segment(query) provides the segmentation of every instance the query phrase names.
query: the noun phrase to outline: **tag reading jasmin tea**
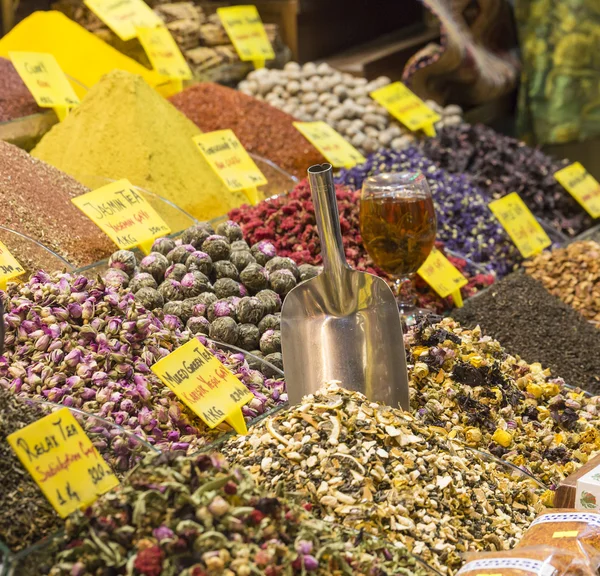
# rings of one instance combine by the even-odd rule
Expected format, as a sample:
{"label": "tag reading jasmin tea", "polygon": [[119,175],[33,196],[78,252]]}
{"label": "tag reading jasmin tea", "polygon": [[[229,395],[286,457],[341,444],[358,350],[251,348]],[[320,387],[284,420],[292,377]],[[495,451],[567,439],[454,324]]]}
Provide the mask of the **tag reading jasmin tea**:
{"label": "tag reading jasmin tea", "polygon": [[242,61],[254,61],[256,68],[264,67],[265,60],[271,60],[275,58],[275,54],[257,9],[252,5],[217,8],[217,13],[223,26]]}
{"label": "tag reading jasmin tea", "polygon": [[247,434],[247,427],[240,408],[253,399],[253,394],[208,350],[200,342],[194,338],[152,366],[152,370],[168,388],[212,429],[225,420],[238,434]]}
{"label": "tag reading jasmin tea", "polygon": [[148,57],[154,69],[161,75],[171,79],[179,80],[183,80],[192,78],[192,73],[184,57],[169,30],[163,26],[158,26],[154,27],[141,27],[137,28],[137,32],[138,38]]}
{"label": "tag reading jasmin tea", "polygon": [[426,260],[417,272],[442,299],[452,294],[457,307],[462,307],[462,297],[459,290],[469,282],[466,277],[438,250],[434,247]]}
{"label": "tag reading jasmin tea", "polygon": [[8,53],[14,66],[23,81],[40,107],[49,108],[54,108],[60,120],[65,118],[70,107],[78,105],[80,101],[64,73],[53,55],[48,53],[26,52],[12,52]]}
{"label": "tag reading jasmin tea", "polygon": [[138,246],[147,254],[154,239],[169,234],[171,230],[160,216],[141,194],[128,180],[123,179],[72,199],[73,203],[114,241],[120,249],[128,249]]}
{"label": "tag reading jasmin tea", "polygon": [[5,290],[7,282],[24,273],[25,271],[20,264],[14,257],[3,242],[0,242],[0,290]]}
{"label": "tag reading jasmin tea", "polygon": [[554,173],[555,178],[579,203],[590,215],[593,218],[600,218],[600,185],[597,181],[585,168],[581,163],[576,162]]}
{"label": "tag reading jasmin tea", "polygon": [[8,443],[59,515],[64,518],[77,509],[88,506],[98,497],[118,485],[119,481],[101,456],[68,408],[63,408],[58,411],[42,418],[7,437]]}
{"label": "tag reading jasmin tea", "polygon": [[369,94],[374,100],[387,109],[389,113],[397,119],[413,132],[422,129],[429,136],[435,136],[434,124],[441,120],[441,116],[436,112],[430,108],[417,96],[401,82],[395,82],[372,92]]}
{"label": "tag reading jasmin tea", "polygon": [[162,26],[163,22],[143,0],[84,0],[84,4],[118,36],[123,41],[131,40],[137,36],[136,27],[149,27]]}
{"label": "tag reading jasmin tea", "polygon": [[540,252],[545,248],[551,245],[551,240],[537,220],[516,192],[513,192],[503,197],[490,203],[489,208],[498,219],[524,258],[532,256]]}
{"label": "tag reading jasmin tea", "polygon": [[293,123],[297,130],[301,132],[306,139],[317,148],[332,166],[339,168],[351,168],[357,164],[366,162],[365,157],[360,154],[356,149],[333,128],[323,121],[317,121],[315,122],[295,122]]}

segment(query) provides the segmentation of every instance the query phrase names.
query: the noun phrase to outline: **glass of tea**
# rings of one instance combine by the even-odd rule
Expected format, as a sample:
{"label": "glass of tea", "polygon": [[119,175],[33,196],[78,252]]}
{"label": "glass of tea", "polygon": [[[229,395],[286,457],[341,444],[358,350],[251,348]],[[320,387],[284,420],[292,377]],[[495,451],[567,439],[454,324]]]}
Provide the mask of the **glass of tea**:
{"label": "glass of tea", "polygon": [[429,312],[416,306],[416,300],[411,279],[425,261],[433,248],[436,236],[437,224],[432,196],[425,177],[421,172],[401,172],[375,175],[364,180],[362,190],[360,208],[360,229],[364,245],[374,264],[394,279],[395,291],[400,312],[408,324],[416,315]]}

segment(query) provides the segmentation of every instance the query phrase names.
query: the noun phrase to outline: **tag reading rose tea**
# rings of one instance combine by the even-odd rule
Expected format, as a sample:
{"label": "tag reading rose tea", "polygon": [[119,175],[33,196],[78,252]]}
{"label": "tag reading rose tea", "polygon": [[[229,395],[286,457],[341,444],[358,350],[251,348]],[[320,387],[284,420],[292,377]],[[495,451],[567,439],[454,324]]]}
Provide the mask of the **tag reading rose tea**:
{"label": "tag reading rose tea", "polygon": [[155,27],[141,27],[137,28],[137,32],[138,38],[148,57],[154,69],[160,74],[170,79],[183,80],[192,78],[192,73],[184,57],[169,30],[163,26],[157,26]]}
{"label": "tag reading rose tea", "polygon": [[264,67],[265,60],[271,60],[275,58],[275,54],[264,27],[257,9],[252,5],[217,8],[217,13],[223,26],[242,61],[253,61],[256,68]]}
{"label": "tag reading rose tea", "polygon": [[162,26],[163,22],[143,0],[84,0],[84,4],[118,36],[123,41],[131,40],[137,36],[136,27],[149,27]]}
{"label": "tag reading rose tea", "polygon": [[370,95],[374,100],[387,109],[389,113],[397,119],[413,132],[422,128],[426,135],[431,136],[435,136],[434,124],[440,120],[441,116],[429,107],[417,96],[403,84],[400,82],[395,82],[370,93]]}
{"label": "tag reading rose tea", "polygon": [[498,219],[525,259],[540,252],[545,248],[551,245],[551,240],[534,216],[516,192],[513,192],[503,197],[490,203],[489,208]]}
{"label": "tag reading rose tea", "polygon": [[197,339],[193,339],[152,366],[152,370],[168,388],[211,428],[215,427],[225,421],[240,434],[247,434],[247,427],[240,408],[253,399],[253,394],[212,354]]}
{"label": "tag reading rose tea", "polygon": [[3,242],[0,242],[0,289],[4,290],[8,281],[24,273],[25,271],[20,264],[14,257]]}
{"label": "tag reading rose tea", "polygon": [[325,122],[321,121],[314,122],[295,122],[293,123],[297,130],[301,132],[309,142],[317,148],[332,166],[339,168],[351,168],[357,164],[366,162],[366,158],[360,154],[357,150],[334,129]]}
{"label": "tag reading rose tea", "polygon": [[554,173],[556,179],[579,203],[593,218],[600,218],[600,185],[597,181],[585,168],[581,163],[576,162]]}
{"label": "tag reading rose tea", "polygon": [[417,272],[441,298],[445,298],[451,294],[457,307],[462,307],[462,297],[459,289],[466,285],[468,281],[456,267],[438,250],[434,247],[426,260]]}
{"label": "tag reading rose tea", "polygon": [[128,249],[138,246],[147,254],[155,238],[167,235],[172,231],[136,188],[127,180],[123,179],[72,199],[73,203],[110,237],[121,249]]}
{"label": "tag reading rose tea", "polygon": [[118,480],[92,443],[68,408],[63,408],[58,411],[42,418],[7,437],[8,443],[59,515],[64,518],[77,509],[88,506],[101,495],[118,485]]}

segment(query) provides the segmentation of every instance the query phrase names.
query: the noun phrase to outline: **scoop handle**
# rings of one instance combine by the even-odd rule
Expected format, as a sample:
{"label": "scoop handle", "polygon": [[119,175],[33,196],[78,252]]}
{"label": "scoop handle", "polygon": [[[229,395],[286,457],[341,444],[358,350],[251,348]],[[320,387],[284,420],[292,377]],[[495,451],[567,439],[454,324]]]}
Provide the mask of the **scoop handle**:
{"label": "scoop handle", "polygon": [[345,256],[341,232],[337,202],[332,167],[330,163],[311,166],[308,170],[308,178],[311,189],[317,225],[321,246],[321,253],[323,260],[324,270],[330,272],[338,279],[343,269],[349,269]]}

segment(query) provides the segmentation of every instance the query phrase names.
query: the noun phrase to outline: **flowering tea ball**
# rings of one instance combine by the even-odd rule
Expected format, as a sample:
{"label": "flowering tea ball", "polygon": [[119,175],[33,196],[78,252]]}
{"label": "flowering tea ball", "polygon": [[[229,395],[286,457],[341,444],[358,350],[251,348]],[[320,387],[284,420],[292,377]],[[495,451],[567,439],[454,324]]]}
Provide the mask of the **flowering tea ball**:
{"label": "flowering tea ball", "polygon": [[197,250],[190,244],[183,244],[178,246],[172,250],[167,254],[167,258],[170,263],[174,264],[178,263],[185,264],[190,254]]}
{"label": "flowering tea ball", "polygon": [[165,272],[169,265],[169,262],[163,254],[156,252],[151,252],[150,254],[144,257],[140,263],[140,272],[144,272],[153,276],[155,280],[159,283],[163,281]]}
{"label": "flowering tea ball", "polygon": [[137,266],[137,263],[135,255],[132,251],[126,250],[118,250],[111,255],[108,262],[108,267],[118,269],[124,272],[129,276],[133,274]]}
{"label": "flowering tea ball", "polygon": [[239,328],[236,322],[229,316],[217,318],[214,322],[211,323],[209,330],[209,335],[211,339],[228,344],[236,345],[239,337]]}
{"label": "flowering tea ball", "polygon": [[147,309],[151,311],[158,308],[162,308],[164,304],[164,299],[162,295],[154,288],[150,287],[143,287],[135,293],[135,300],[142,306]]}
{"label": "flowering tea ball", "polygon": [[181,280],[181,284],[185,298],[191,298],[199,295],[204,292],[211,292],[213,289],[207,276],[197,270],[186,274]]}
{"label": "flowering tea ball", "polygon": [[241,280],[246,287],[253,293],[256,293],[264,289],[268,288],[269,280],[269,275],[265,268],[263,268],[259,263],[251,263],[246,266],[240,275]]}
{"label": "flowering tea ball", "polygon": [[200,334],[209,335],[209,331],[210,325],[209,321],[205,318],[201,316],[194,316],[189,319],[186,324],[186,328],[194,334]]}
{"label": "flowering tea ball", "polygon": [[210,292],[205,292],[194,298],[196,299],[198,303],[201,303],[208,307],[211,304],[217,301],[219,299],[218,298],[214,293]]}
{"label": "flowering tea ball", "polygon": [[[266,355],[264,358],[265,361],[270,363],[283,372],[283,360],[281,352],[276,352]],[[262,371],[266,376],[271,377],[279,376],[278,374],[274,373],[269,374],[266,369]]]}
{"label": "flowering tea ball", "polygon": [[182,301],[182,316],[186,318],[190,318],[194,316],[206,316],[208,306],[199,300],[199,296],[195,296],[197,297],[188,298]]}
{"label": "flowering tea ball", "polygon": [[291,271],[285,269],[281,270],[277,270],[270,275],[270,285],[273,291],[283,296],[287,295],[296,285],[296,279]]}
{"label": "flowering tea ball", "polygon": [[223,299],[210,304],[207,309],[207,317],[210,322],[214,321],[218,318],[227,316],[236,319],[236,310],[235,305],[227,300]]}
{"label": "flowering tea ball", "polygon": [[110,268],[104,273],[103,278],[105,285],[115,288],[127,287],[129,283],[129,275],[122,270],[118,268]]}
{"label": "flowering tea ball", "polygon": [[302,282],[315,277],[321,272],[321,268],[310,264],[301,264],[298,268],[300,279]]}
{"label": "flowering tea ball", "polygon": [[266,266],[265,266],[270,275],[273,272],[280,270],[289,270],[294,276],[296,280],[300,277],[298,267],[294,261],[290,258],[276,256],[267,262]]}
{"label": "flowering tea ball", "polygon": [[280,330],[280,313],[273,314],[268,314],[262,318],[258,324],[258,328],[261,335],[265,333],[268,330]]}
{"label": "flowering tea ball", "polygon": [[175,280],[169,280],[164,281],[158,288],[159,293],[163,296],[165,302],[181,300],[185,299],[184,298],[184,292],[181,283]]}
{"label": "flowering tea ball", "polygon": [[130,290],[135,294],[142,288],[147,287],[156,289],[158,285],[156,281],[152,275],[146,272],[140,272],[133,277],[130,282],[129,285]]}
{"label": "flowering tea ball", "polygon": [[171,301],[165,303],[163,307],[163,313],[166,315],[176,316],[183,321],[183,315],[182,311],[183,311],[182,301]]}
{"label": "flowering tea ball", "polygon": [[205,241],[202,246],[202,250],[210,256],[213,262],[216,262],[220,260],[226,260],[229,258],[231,249],[229,242],[225,237],[218,235],[210,235]]}
{"label": "flowering tea ball", "polygon": [[267,241],[260,241],[252,246],[251,251],[256,260],[260,265],[264,266],[273,257],[277,256],[277,252],[275,246],[271,242]]}
{"label": "flowering tea ball", "polygon": [[163,254],[165,257],[172,250],[176,247],[175,241],[170,238],[166,237],[158,238],[154,241],[152,247],[151,252],[157,252]]}
{"label": "flowering tea ball", "polygon": [[195,251],[189,255],[186,261],[186,266],[189,272],[197,271],[201,272],[207,276],[210,276],[213,267],[213,263],[211,258],[207,253],[200,251]]}
{"label": "flowering tea ball", "polygon": [[243,240],[243,233],[240,225],[233,221],[228,221],[220,224],[217,228],[217,234],[225,237],[231,243],[235,241]]}
{"label": "flowering tea ball", "polygon": [[185,244],[190,244],[197,250],[199,250],[206,239],[215,233],[213,229],[208,223],[203,223],[191,227],[185,230],[182,235],[182,242]]}
{"label": "flowering tea ball", "polygon": [[261,300],[255,297],[243,297],[240,301],[237,307],[237,313],[238,321],[242,324],[250,323],[256,325],[261,321],[265,313],[265,308]]}
{"label": "flowering tea ball", "polygon": [[248,355],[246,359],[249,367],[254,370],[259,370],[266,374],[266,373],[263,369],[264,365],[262,361],[264,357],[263,353],[259,349],[255,349],[250,351],[250,352],[254,357]]}
{"label": "flowering tea ball", "polygon": [[263,354],[267,355],[272,353],[281,351],[281,332],[278,330],[268,330],[260,337],[260,349]]}
{"label": "flowering tea ball", "polygon": [[184,277],[187,272],[187,268],[184,264],[176,263],[178,264],[173,264],[166,269],[165,274],[165,279],[171,279],[179,281]]}
{"label": "flowering tea ball", "polygon": [[220,260],[222,261],[215,262],[213,266],[216,275],[216,279],[225,278],[230,278],[239,282],[240,278],[238,270],[235,265],[231,262],[227,260]]}
{"label": "flowering tea ball", "polygon": [[266,314],[274,314],[281,311],[282,302],[280,296],[275,292],[269,289],[265,289],[257,293],[256,297],[261,300],[261,301],[265,307]]}
{"label": "flowering tea ball", "polygon": [[244,240],[237,240],[232,242],[231,243],[231,250],[232,252],[239,251],[250,251],[250,247],[246,241]]}
{"label": "flowering tea ball", "polygon": [[256,263],[256,260],[249,250],[234,250],[231,252],[230,259],[231,263],[235,266],[238,271],[241,272],[251,263]]}
{"label": "flowering tea ball", "polygon": [[242,297],[247,295],[247,291],[245,286],[234,280],[230,278],[221,278],[216,281],[214,285],[214,291],[218,298],[225,298],[231,296],[235,296]]}
{"label": "flowering tea ball", "polygon": [[238,346],[243,349],[249,351],[253,350],[259,346],[260,334],[258,329],[255,324],[246,323],[244,324],[240,324],[239,331]]}

